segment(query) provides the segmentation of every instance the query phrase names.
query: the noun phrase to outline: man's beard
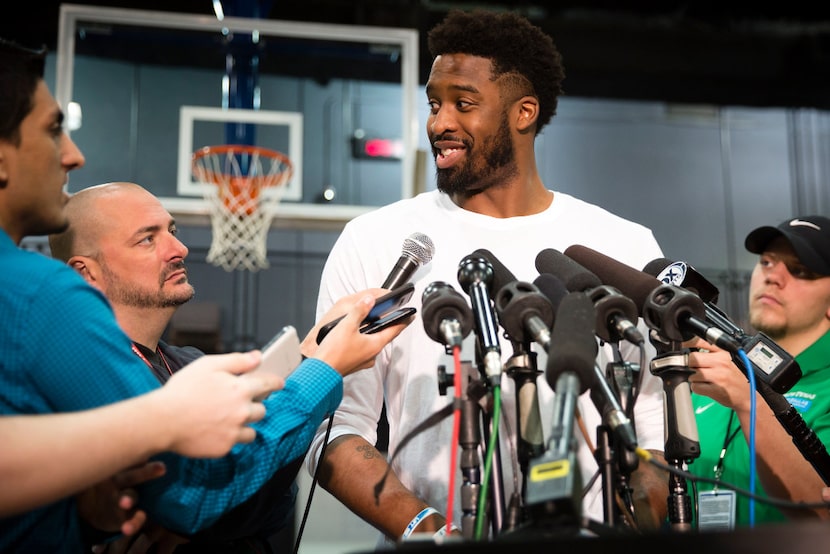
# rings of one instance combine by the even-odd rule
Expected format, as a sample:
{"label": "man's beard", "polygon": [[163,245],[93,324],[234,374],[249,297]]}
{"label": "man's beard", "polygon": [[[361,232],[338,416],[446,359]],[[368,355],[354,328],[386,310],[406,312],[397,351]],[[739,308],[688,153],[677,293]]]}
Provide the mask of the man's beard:
{"label": "man's beard", "polygon": [[[128,284],[124,284],[106,265],[101,263],[102,271],[108,282],[107,296],[111,303],[140,308],[164,308],[181,306],[193,298],[195,291],[191,285],[175,294],[166,294],[163,290],[164,281],[169,274],[184,267],[183,263],[170,265],[162,276],[158,290],[150,292]],[[183,275],[182,279],[187,279]]]}
{"label": "man's beard", "polygon": [[[471,197],[501,183],[518,172],[516,165],[513,143],[508,123],[507,115],[503,114],[499,128],[495,136],[485,141],[481,147],[481,153],[477,153],[467,144],[466,159],[462,165],[446,169],[438,169],[436,185],[439,190],[451,196],[460,195],[466,197]],[[478,166],[477,161],[482,162]]]}

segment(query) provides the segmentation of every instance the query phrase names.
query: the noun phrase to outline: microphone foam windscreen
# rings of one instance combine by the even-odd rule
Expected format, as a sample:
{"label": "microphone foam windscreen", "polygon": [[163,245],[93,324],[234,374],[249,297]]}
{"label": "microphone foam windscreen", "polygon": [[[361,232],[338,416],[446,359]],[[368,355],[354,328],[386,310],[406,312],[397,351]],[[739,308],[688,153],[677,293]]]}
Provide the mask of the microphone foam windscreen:
{"label": "microphone foam windscreen", "polygon": [[517,280],[515,276],[488,250],[483,248],[475,251],[473,254],[484,258],[489,261],[493,268],[493,282],[492,286],[494,291],[499,291],[506,285]]}
{"label": "microphone foam windscreen", "polygon": [[571,292],[563,298],[555,317],[555,323],[551,337],[549,356],[546,371],[546,381],[555,390],[558,379],[563,372],[570,371],[580,376],[580,394],[586,391],[591,381],[583,377],[593,371],[598,349],[595,333],[595,315],[593,303],[584,292]]}
{"label": "microphone foam windscreen", "polygon": [[666,258],[656,258],[648,263],[643,269],[644,273],[654,276],[655,278],[665,269],[670,266],[675,262]]}
{"label": "microphone foam windscreen", "polygon": [[584,266],[597,275],[602,282],[617,289],[623,294],[633,300],[641,316],[644,303],[649,294],[661,284],[656,279],[634,268],[590,248],[580,245],[572,245],[565,250],[565,254]]}
{"label": "microphone foam windscreen", "polygon": [[421,317],[425,331],[430,338],[438,342],[444,342],[441,330],[441,324],[446,320],[455,320],[459,323],[461,335],[465,337],[471,332],[473,325],[473,315],[470,307],[465,299],[447,283],[440,281],[436,281],[427,286],[422,295]]}
{"label": "microphone foam windscreen", "polygon": [[541,273],[533,282],[542,294],[547,297],[551,304],[555,314],[558,309],[562,301],[569,292],[562,280],[550,273]]}
{"label": "microphone foam windscreen", "polygon": [[535,262],[536,267],[540,274],[551,274],[560,279],[569,292],[581,292],[603,284],[599,278],[587,268],[557,250],[550,248],[540,251],[537,255]]}

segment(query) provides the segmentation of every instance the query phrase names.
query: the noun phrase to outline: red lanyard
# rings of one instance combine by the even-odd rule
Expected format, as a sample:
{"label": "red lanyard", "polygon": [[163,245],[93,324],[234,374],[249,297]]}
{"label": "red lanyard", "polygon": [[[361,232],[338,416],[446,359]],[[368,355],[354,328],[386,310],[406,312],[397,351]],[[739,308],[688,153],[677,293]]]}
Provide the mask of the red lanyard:
{"label": "red lanyard", "polygon": [[[136,345],[134,342],[131,346],[134,353],[140,357],[151,370],[155,367],[152,364],[145,356]],[[167,370],[169,375],[173,376],[173,372],[168,363],[165,357],[159,348],[157,348],[156,351]]]}

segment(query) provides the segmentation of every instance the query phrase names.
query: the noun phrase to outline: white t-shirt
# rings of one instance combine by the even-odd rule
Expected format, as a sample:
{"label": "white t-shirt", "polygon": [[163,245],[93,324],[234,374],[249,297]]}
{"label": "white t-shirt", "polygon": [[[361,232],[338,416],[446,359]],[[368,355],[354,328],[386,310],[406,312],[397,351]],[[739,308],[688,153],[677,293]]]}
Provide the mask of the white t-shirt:
{"label": "white t-shirt", "polygon": [[[488,250],[521,281],[533,282],[539,275],[534,262],[539,252],[550,247],[561,252],[575,243],[590,247],[638,270],[663,253],[649,229],[558,191],[548,209],[535,215],[499,219],[467,211],[457,206],[444,194],[434,190],[378,209],[349,221],[332,249],[322,275],[317,315],[322,316],[338,298],[356,291],[380,286],[400,256],[404,240],[416,231],[428,235],[436,246],[432,261],[419,267],[412,278],[416,290],[409,304],[420,311],[422,291],[431,283],[444,280],[465,297],[457,278],[459,261],[481,247]],[[389,454],[395,453],[399,442],[415,427],[452,401],[453,388],[444,397],[439,394],[438,367],[443,365],[452,373],[453,362],[443,345],[429,338],[419,317],[378,356],[375,367],[347,376],[343,401],[336,413],[329,441],[344,434],[358,434],[374,445],[385,392],[389,425]],[[446,508],[450,449],[458,446],[452,443],[452,416],[411,440],[393,460],[393,469],[405,486],[442,513]],[[639,447],[663,451],[662,382],[645,368],[641,391],[634,409]],[[547,355],[534,343],[540,375],[537,386],[544,440],[547,445],[552,419],[553,393],[544,376]],[[502,374],[502,416],[516,435],[516,402],[512,378]],[[603,521],[600,478],[582,500],[583,514],[599,522]],[[594,445],[601,419],[587,392],[579,398],[579,407]],[[585,484],[596,472],[598,465],[578,430],[578,459]],[[505,497],[512,493],[515,457],[505,443],[501,446]],[[325,423],[318,431],[307,458],[309,470],[313,474],[326,427]],[[462,360],[475,361],[475,332],[467,336],[462,348]],[[627,360],[640,363],[639,348],[624,342],[619,345]],[[505,361],[514,353],[510,341],[501,336],[501,354]],[[603,371],[612,354],[609,347],[601,347],[598,362]],[[456,489],[454,522],[460,520],[460,496]],[[456,467],[456,487],[462,484],[461,474]],[[647,362],[655,352],[649,344]]]}

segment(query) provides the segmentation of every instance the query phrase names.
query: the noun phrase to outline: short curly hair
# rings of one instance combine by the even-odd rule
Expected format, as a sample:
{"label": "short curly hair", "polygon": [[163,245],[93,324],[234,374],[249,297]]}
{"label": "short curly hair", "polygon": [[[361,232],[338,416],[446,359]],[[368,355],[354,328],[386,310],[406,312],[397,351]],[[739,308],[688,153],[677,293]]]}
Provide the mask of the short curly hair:
{"label": "short curly hair", "polygon": [[433,59],[442,54],[459,53],[492,59],[494,79],[508,73],[516,73],[524,77],[532,88],[531,94],[539,98],[540,110],[536,131],[537,135],[556,113],[558,98],[563,92],[561,84],[565,76],[561,56],[550,36],[521,16],[512,12],[494,12],[478,9],[467,11],[455,9],[449,12],[443,21],[429,31],[427,38],[429,52]]}

